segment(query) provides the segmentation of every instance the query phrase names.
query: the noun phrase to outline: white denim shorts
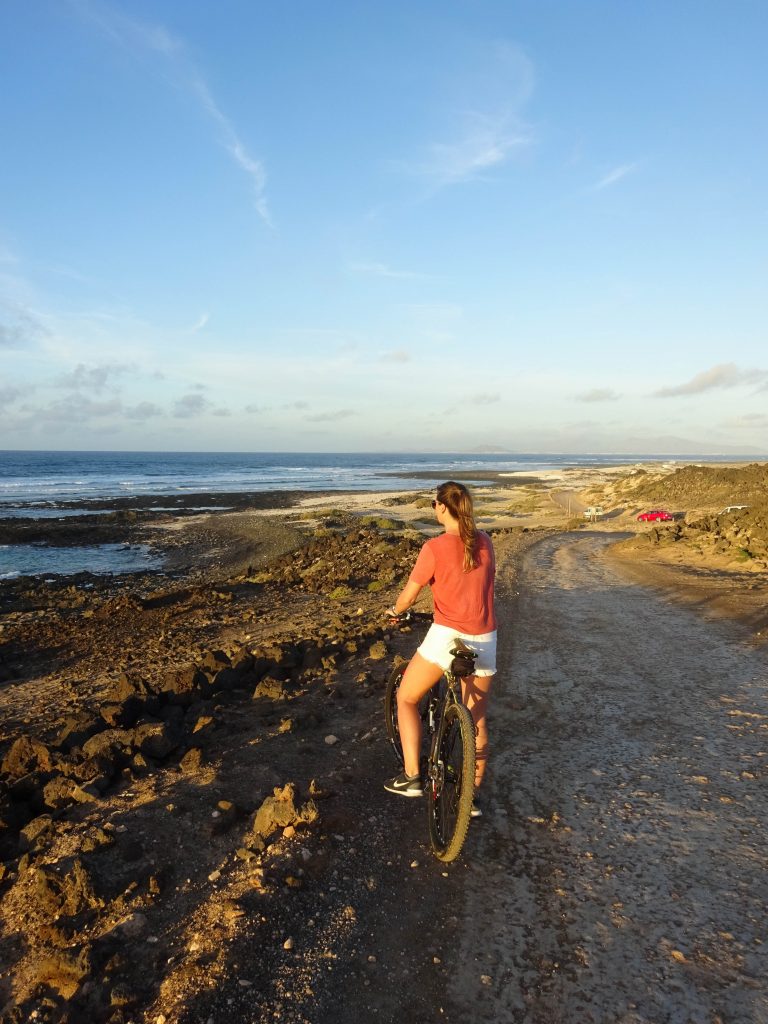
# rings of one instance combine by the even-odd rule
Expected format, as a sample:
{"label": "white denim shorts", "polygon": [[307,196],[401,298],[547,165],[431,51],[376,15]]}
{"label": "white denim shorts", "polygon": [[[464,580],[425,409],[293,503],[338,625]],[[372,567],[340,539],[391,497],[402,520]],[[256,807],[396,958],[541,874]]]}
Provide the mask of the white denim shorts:
{"label": "white denim shorts", "polygon": [[426,660],[446,670],[450,668],[453,658],[450,652],[454,641],[458,637],[477,653],[475,676],[490,676],[496,674],[496,657],[497,635],[496,631],[478,635],[463,633],[444,625],[432,624],[417,652]]}

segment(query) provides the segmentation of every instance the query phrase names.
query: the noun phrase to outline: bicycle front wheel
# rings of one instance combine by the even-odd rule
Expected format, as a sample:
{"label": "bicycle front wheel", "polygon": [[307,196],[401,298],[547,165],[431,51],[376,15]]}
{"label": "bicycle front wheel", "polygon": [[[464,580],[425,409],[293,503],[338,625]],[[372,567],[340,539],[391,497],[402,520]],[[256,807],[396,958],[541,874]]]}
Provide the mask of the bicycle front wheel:
{"label": "bicycle front wheel", "polygon": [[464,842],[470,821],[474,787],[475,759],[475,738],[472,718],[467,708],[460,704],[449,704],[442,717],[435,741],[434,752],[431,758],[427,798],[430,841],[434,852],[439,860],[449,862],[457,857]]}
{"label": "bicycle front wheel", "polygon": [[385,692],[384,707],[385,724],[388,737],[400,765],[404,763],[398,725],[397,708],[397,693],[408,662],[402,662],[394,666],[390,674]]}

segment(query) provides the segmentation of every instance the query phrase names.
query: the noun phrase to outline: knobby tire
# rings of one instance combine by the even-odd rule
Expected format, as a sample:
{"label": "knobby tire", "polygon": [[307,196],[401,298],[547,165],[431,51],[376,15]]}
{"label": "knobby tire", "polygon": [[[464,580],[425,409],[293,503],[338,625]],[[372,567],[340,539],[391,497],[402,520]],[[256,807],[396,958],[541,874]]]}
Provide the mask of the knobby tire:
{"label": "knobby tire", "polygon": [[400,764],[404,763],[397,718],[397,692],[408,663],[403,662],[396,665],[391,672],[386,686],[384,705],[385,723],[387,734]]}
{"label": "knobby tire", "polygon": [[473,721],[467,708],[460,704],[448,704],[443,715],[435,741],[434,756],[437,778],[428,780],[427,802],[430,840],[434,853],[439,860],[449,862],[457,857],[465,840],[470,820],[474,789],[475,757],[475,737]]}

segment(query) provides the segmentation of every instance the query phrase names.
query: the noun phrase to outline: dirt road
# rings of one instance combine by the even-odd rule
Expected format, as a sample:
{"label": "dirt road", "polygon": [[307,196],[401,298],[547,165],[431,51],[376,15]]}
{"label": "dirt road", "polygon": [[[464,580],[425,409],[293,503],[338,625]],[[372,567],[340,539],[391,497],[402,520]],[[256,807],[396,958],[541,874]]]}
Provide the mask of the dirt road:
{"label": "dirt road", "polygon": [[546,538],[524,556],[516,606],[502,602],[512,621],[505,628],[493,727],[496,746],[491,794],[493,816],[474,829],[467,850],[473,865],[465,874],[460,945],[448,972],[449,986],[443,1019],[614,1024],[752,1024],[768,1020],[766,968],[768,873],[766,762],[768,758],[767,655],[747,646],[734,625],[708,622],[621,578],[603,553],[610,536],[580,533]]}
{"label": "dirt road", "polygon": [[[5,929],[0,934],[0,1019],[3,1023],[186,1024],[356,1024],[360,1021],[539,1024],[762,1024],[768,1021],[765,761],[768,756],[768,648],[750,646],[747,628],[708,619],[631,580],[605,550],[616,536],[597,531],[560,534],[499,533],[495,541],[499,558],[500,668],[493,709],[489,815],[472,823],[463,855],[451,866],[438,863],[427,848],[424,801],[393,798],[381,783],[396,767],[382,730],[381,697],[387,661],[366,659],[372,638],[360,630],[382,613],[381,592],[366,593],[366,613],[339,621],[340,636],[357,652],[327,683],[304,684],[288,704],[253,701],[248,690],[208,702],[199,740],[206,758],[189,775],[172,759],[110,788],[97,802],[56,811],[56,828],[35,852],[34,871],[5,881]],[[168,653],[260,630],[269,638],[303,637],[324,614],[323,595],[284,588],[280,602],[267,596],[189,593],[177,618],[159,618],[139,606],[127,620],[157,673]],[[318,779],[319,827],[278,832],[252,870],[245,847],[252,815],[273,786],[294,784],[303,793]],[[54,913],[40,901],[35,873],[54,872],[99,835],[101,846],[77,854],[99,904],[90,916]],[[58,654],[47,684],[74,702],[100,659],[115,657],[102,632],[113,621],[96,608],[84,643],[93,661]],[[6,706],[28,724],[43,718],[44,694],[32,676],[5,685]],[[83,960],[79,1004],[52,998],[52,980],[75,973],[75,954]],[[386,633],[387,659],[413,652],[418,635]],[[211,824],[224,800],[246,809],[225,830]],[[15,1006],[13,992],[32,993]]]}

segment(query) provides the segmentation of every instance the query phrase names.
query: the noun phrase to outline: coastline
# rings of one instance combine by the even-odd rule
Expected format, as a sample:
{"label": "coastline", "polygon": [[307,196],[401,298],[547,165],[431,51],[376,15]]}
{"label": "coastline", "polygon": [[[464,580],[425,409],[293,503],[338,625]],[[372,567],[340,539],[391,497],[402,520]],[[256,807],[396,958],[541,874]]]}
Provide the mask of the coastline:
{"label": "coastline", "polygon": [[[17,578],[0,584],[0,889],[0,1006],[17,1005],[28,1016],[41,1009],[41,990],[69,1020],[109,1021],[115,1005],[132,1006],[133,1018],[187,1024],[217,1012],[209,986],[238,986],[238,948],[260,950],[252,995],[267,1014],[275,980],[283,969],[287,936],[298,943],[326,916],[325,949],[347,953],[358,919],[375,913],[383,884],[400,893],[407,866],[389,856],[393,828],[410,851],[423,843],[422,820],[388,804],[377,780],[391,768],[380,719],[380,699],[393,658],[410,656],[418,636],[393,631],[382,615],[406,579],[423,539],[435,530],[427,485],[422,491],[294,492],[242,497],[239,508],[200,512],[200,505],[221,506],[220,494],[189,495],[181,512],[116,510],[114,521],[61,522],[51,533],[79,544],[99,526],[156,546],[167,562],[162,570],[99,577],[89,574]],[[611,545],[606,557],[621,560],[632,586],[652,587],[700,612],[727,616],[753,645],[763,645],[767,572],[757,554],[746,570],[723,545],[739,521],[716,516],[727,480],[715,467],[711,492],[687,479],[686,493],[711,512],[713,550],[697,554],[679,520],[668,528],[641,525],[635,514],[650,501],[676,495],[676,471],[598,468],[487,484],[475,492],[478,525],[493,535],[504,599],[512,609],[519,599],[518,561],[541,541],[596,532],[630,547]],[[608,516],[586,523],[582,508],[604,501]],[[403,927],[418,935],[419,905],[403,913]],[[446,879],[425,872],[420,883],[442,893]],[[103,968],[130,941],[133,959]],[[365,844],[355,837],[365,821]]]}

